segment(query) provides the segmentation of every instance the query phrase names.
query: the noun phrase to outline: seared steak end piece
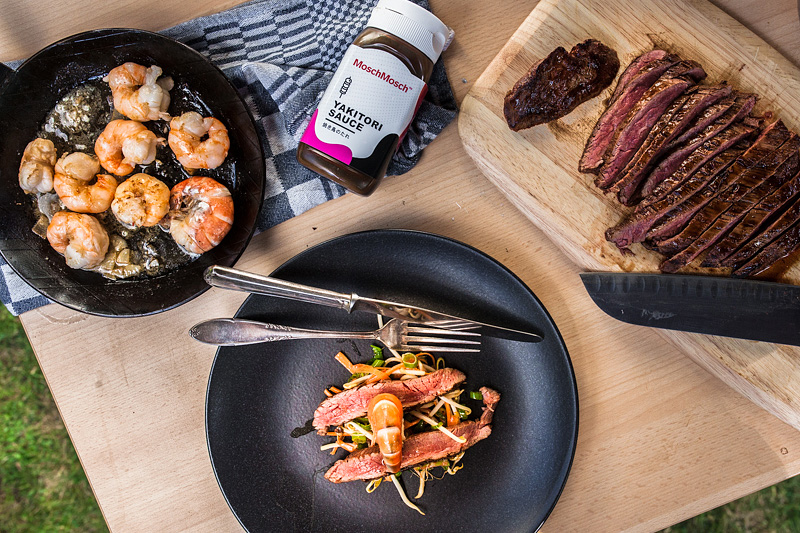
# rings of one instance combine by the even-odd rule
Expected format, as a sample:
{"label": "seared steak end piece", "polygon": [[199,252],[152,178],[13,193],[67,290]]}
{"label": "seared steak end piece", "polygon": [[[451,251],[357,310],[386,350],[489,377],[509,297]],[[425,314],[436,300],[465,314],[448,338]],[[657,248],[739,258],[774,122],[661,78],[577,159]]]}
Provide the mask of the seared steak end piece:
{"label": "seared steak end piece", "polygon": [[568,54],[563,47],[559,47],[544,59],[532,67],[514,86],[506,95],[504,103],[504,114],[509,127],[516,131],[555,120],[566,115],[582,103],[596,96],[611,84],[616,76],[620,64],[615,51],[596,40],[590,39],[575,45]]}
{"label": "seared steak end piece", "polygon": [[[460,443],[439,431],[434,430],[409,436],[403,443],[401,469],[406,469],[459,454],[479,441],[491,435],[491,421],[496,406],[500,399],[500,393],[483,386],[480,390],[483,396],[484,407],[481,417],[477,420],[460,423],[448,429],[457,436],[465,438],[465,442]],[[351,452],[346,458],[336,462],[325,474],[326,479],[335,483],[375,479],[387,474],[378,445]]]}

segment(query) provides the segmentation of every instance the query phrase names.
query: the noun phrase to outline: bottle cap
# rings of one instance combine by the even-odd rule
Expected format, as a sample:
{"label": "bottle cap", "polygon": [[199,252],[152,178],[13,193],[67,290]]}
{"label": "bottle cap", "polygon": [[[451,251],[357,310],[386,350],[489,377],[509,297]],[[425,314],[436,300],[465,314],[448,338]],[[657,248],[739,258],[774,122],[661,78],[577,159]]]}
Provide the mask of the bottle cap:
{"label": "bottle cap", "polygon": [[428,10],[407,0],[379,0],[368,21],[367,26],[385,31],[407,42],[422,52],[435,63],[441,54],[453,40],[454,32]]}

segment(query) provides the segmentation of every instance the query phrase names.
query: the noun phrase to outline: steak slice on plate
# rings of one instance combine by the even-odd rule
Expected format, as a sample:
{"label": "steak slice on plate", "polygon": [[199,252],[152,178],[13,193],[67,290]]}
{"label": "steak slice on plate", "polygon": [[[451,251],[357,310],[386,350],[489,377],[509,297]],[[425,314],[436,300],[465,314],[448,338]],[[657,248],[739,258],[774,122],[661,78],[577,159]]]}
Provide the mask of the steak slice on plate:
{"label": "steak slice on plate", "polygon": [[341,392],[323,401],[314,413],[313,426],[322,434],[328,426],[337,426],[348,421],[367,414],[367,408],[371,399],[381,393],[389,393],[395,395],[401,402],[404,408],[426,403],[434,398],[451,390],[458,384],[466,380],[466,376],[458,370],[451,368],[444,368],[420,377],[403,381],[398,380],[382,381]]}
{"label": "steak slice on plate", "polygon": [[[441,432],[436,430],[411,435],[403,442],[400,469],[402,470],[456,455],[460,453],[491,434],[491,421],[496,406],[500,398],[500,393],[482,386],[481,391],[485,406],[479,420],[462,422],[448,429],[457,436],[463,438],[465,442],[460,443]],[[375,479],[388,474],[377,444],[354,452],[338,461],[326,472],[325,477],[330,481],[336,483]]]}

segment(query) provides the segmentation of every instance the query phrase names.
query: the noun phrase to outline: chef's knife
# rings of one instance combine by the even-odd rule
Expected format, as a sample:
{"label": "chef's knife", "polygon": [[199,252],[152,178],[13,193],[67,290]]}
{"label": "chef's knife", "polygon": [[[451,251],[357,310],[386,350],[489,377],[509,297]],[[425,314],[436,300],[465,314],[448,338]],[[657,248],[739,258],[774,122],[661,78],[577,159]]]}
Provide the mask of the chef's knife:
{"label": "chef's knife", "polygon": [[205,271],[205,279],[208,284],[216,287],[290,299],[342,309],[348,311],[364,311],[392,318],[409,319],[409,311],[415,322],[428,324],[447,329],[474,329],[478,326],[481,334],[505,339],[528,342],[537,342],[542,340],[542,336],[536,332],[517,330],[480,322],[405,304],[362,297],[354,293],[348,294],[313,287],[221,266],[212,266]]}
{"label": "chef's knife", "polygon": [[589,294],[597,305],[610,316],[627,323],[652,327],[800,346],[800,287],[781,283],[716,277],[712,276],[622,273],[582,273],[581,278]]}

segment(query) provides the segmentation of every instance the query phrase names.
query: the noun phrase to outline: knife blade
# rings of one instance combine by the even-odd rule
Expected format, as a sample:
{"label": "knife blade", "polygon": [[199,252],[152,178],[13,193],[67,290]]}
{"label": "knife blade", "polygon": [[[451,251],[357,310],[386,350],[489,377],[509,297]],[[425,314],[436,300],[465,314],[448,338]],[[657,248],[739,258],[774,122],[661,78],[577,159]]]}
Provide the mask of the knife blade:
{"label": "knife blade", "polygon": [[586,290],[601,310],[620,321],[643,326],[800,346],[800,287],[781,283],[695,275],[684,275],[592,272],[580,274]]}
{"label": "knife blade", "polygon": [[536,332],[514,329],[463,318],[415,306],[394,302],[362,297],[354,293],[347,294],[309,286],[226,267],[216,265],[208,268],[204,275],[205,280],[210,286],[264,295],[290,299],[342,309],[348,312],[359,311],[382,315],[386,317],[408,319],[410,312],[415,322],[450,329],[466,329],[478,331],[484,335],[511,340],[527,342],[538,342],[542,340],[542,335]]}

